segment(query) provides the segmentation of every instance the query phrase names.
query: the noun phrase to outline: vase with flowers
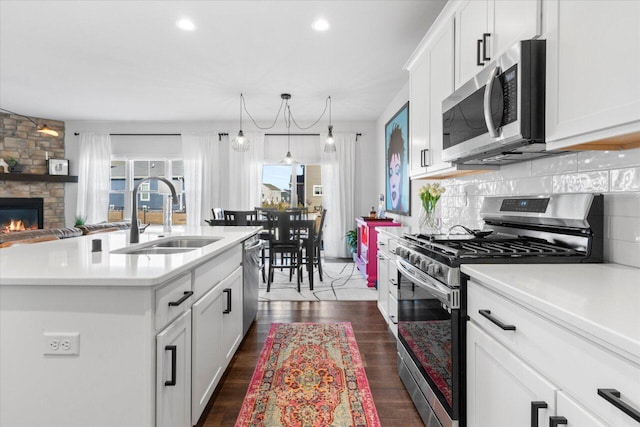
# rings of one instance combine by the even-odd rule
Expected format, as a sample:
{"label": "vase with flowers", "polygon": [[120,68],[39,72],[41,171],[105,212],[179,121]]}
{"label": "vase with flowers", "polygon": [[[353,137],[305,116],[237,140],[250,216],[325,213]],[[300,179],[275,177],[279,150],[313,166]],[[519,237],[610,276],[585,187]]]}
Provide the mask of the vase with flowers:
{"label": "vase with flowers", "polygon": [[432,184],[427,184],[420,188],[419,192],[422,208],[421,210],[419,223],[422,232],[429,233],[440,233],[441,219],[436,211],[437,203],[442,195],[447,190],[437,182]]}

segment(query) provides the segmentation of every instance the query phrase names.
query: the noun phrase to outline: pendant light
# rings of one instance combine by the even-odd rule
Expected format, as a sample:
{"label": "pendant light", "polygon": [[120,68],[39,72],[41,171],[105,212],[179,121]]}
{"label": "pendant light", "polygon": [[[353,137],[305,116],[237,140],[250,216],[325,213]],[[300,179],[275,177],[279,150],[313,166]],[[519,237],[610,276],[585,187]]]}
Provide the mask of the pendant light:
{"label": "pendant light", "polygon": [[240,152],[244,152],[248,151],[250,147],[250,143],[249,139],[244,136],[242,128],[242,112],[244,100],[242,92],[240,98],[240,129],[236,138],[235,137],[232,144],[232,148],[236,151]]}
{"label": "pendant light", "polygon": [[328,99],[329,103],[329,112],[330,122],[328,128],[328,133],[327,138],[324,145],[324,152],[327,153],[335,153],[336,151],[335,141],[333,135],[333,131],[331,109],[331,98],[329,95]]}
{"label": "pendant light", "polygon": [[[298,163],[293,158],[291,154],[290,147],[290,133],[291,119],[291,115],[290,108],[288,104],[288,99],[287,101],[285,111],[285,123],[287,127],[287,152],[285,158],[281,162],[288,164],[294,164]],[[288,114],[288,120],[286,119]]]}
{"label": "pendant light", "polygon": [[4,112],[26,118],[36,126],[37,132],[42,133],[46,135],[57,137],[59,134],[56,130],[49,128],[46,124],[42,125],[38,125],[33,119],[27,116],[20,114],[4,109],[0,108],[0,111],[4,111]]}

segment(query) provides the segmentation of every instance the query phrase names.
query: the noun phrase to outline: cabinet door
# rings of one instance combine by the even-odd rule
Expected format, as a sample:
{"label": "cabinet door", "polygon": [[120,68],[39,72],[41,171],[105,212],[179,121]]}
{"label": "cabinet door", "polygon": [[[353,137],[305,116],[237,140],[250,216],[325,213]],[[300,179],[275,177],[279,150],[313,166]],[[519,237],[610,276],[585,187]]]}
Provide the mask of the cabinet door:
{"label": "cabinet door", "polygon": [[547,40],[546,141],[550,142],[573,138],[564,144],[551,144],[550,148],[562,148],[573,143],[588,142],[640,130],[640,6],[640,1],[593,0],[588,2],[551,0],[545,3],[545,36]]}
{"label": "cabinet door", "polygon": [[[557,391],[557,412],[558,416],[562,416],[567,419],[566,427],[606,427],[606,424],[596,419],[596,417],[589,413],[589,411],[570,398],[563,391]],[[629,418],[630,422],[629,425],[631,425],[631,418]]]}
{"label": "cabinet door", "polygon": [[478,65],[478,40],[481,40],[484,33],[487,33],[488,29],[489,2],[486,0],[468,0],[460,5],[456,13],[456,76],[455,80],[457,88],[475,76],[483,67],[483,65]]}
{"label": "cabinet door", "polygon": [[[555,387],[547,381],[528,365],[509,351],[472,322],[467,322],[467,427],[505,426],[531,426],[532,413],[537,414],[539,427],[548,425],[548,417],[555,414]],[[533,409],[532,402],[541,401],[547,403],[547,408]]]}
{"label": "cabinet door", "polygon": [[389,266],[389,260],[382,251],[379,251],[377,259],[378,265],[378,277],[377,281],[378,299],[378,307],[384,319],[388,322],[388,310],[389,288],[388,274]]}
{"label": "cabinet door", "polygon": [[410,72],[410,103],[409,107],[410,139],[409,151],[410,161],[410,177],[424,173],[425,169],[430,163],[429,149],[430,149],[428,140],[429,136],[429,59],[428,52],[424,51],[417,60]]}
{"label": "cabinet door", "polygon": [[217,285],[192,305],[192,410],[192,425],[196,425],[223,373],[225,356],[220,342],[223,335],[222,315],[226,302],[226,296]]}
{"label": "cabinet door", "polygon": [[522,40],[533,39],[541,34],[541,24],[542,20],[541,11],[541,0],[495,0],[492,7],[489,11],[489,23],[488,27],[491,33],[489,40],[488,55],[492,60],[516,43]]}
{"label": "cabinet door", "polygon": [[429,49],[430,64],[429,69],[429,129],[430,165],[434,165],[442,163],[443,137],[442,101],[454,91],[454,24],[452,19],[449,24],[443,27],[442,31],[434,36],[433,44]]}
{"label": "cabinet door", "polygon": [[156,336],[156,427],[191,427],[191,421],[191,336],[191,312],[189,309]]}
{"label": "cabinet door", "polygon": [[222,289],[224,298],[223,302],[224,308],[222,312],[223,338],[223,347],[225,362],[224,366],[225,370],[241,341],[243,336],[242,322],[243,322],[242,312],[243,308],[242,270],[241,267],[219,284]]}

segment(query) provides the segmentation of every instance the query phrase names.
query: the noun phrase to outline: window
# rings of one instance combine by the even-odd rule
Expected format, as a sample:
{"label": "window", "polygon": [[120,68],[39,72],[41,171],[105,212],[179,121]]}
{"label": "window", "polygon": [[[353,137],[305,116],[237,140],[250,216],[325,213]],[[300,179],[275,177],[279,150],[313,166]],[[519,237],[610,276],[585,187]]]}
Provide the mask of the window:
{"label": "window", "polygon": [[[111,160],[111,179],[109,201],[109,221],[118,221],[131,217],[131,202],[133,188],[143,179],[150,176],[169,177],[175,188],[179,200],[174,204],[173,213],[173,224],[186,224],[186,211],[184,191],[184,164],[182,160],[128,160]],[[170,193],[164,184],[155,180],[142,183],[138,190],[137,197],[138,217],[143,224],[162,224],[162,213],[164,197]]]}
{"label": "window", "polygon": [[[320,165],[308,165],[264,164],[263,168],[262,191],[261,197],[262,203],[262,207],[276,207],[280,208],[291,207],[307,207],[310,212],[319,212],[322,208],[322,194],[314,194],[314,187],[319,187],[321,183]],[[292,185],[295,181],[295,187]]]}

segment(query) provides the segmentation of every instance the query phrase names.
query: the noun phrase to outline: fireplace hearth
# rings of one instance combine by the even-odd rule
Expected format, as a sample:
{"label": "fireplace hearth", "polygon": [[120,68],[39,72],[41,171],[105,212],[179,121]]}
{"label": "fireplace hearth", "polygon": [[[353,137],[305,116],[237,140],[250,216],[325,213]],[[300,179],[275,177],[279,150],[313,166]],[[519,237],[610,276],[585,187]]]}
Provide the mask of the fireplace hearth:
{"label": "fireplace hearth", "polygon": [[0,233],[6,233],[34,229],[43,229],[43,198],[0,198]]}

